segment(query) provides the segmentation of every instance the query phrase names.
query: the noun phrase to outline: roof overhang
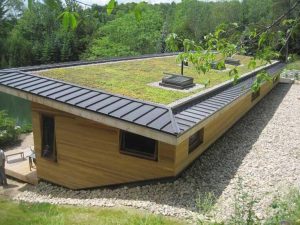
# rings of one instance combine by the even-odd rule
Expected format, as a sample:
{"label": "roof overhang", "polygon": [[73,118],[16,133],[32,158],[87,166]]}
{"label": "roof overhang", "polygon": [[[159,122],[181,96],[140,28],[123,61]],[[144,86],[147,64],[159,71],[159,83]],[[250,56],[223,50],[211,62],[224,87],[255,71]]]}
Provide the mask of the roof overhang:
{"label": "roof overhang", "polygon": [[[269,74],[273,74],[283,66],[277,61],[273,61],[272,63],[258,68],[251,72],[243,75],[240,79],[238,85],[234,85],[232,80],[225,82],[208,90],[188,98],[166,106],[134,99],[119,95],[109,93],[99,90],[92,89],[69,83],[53,79],[31,74],[30,72],[49,68],[53,68],[67,66],[81,65],[83,62],[68,63],[70,64],[46,65],[14,69],[0,70],[0,91],[15,96],[65,112],[109,126],[114,127],[160,141],[173,145],[177,145],[186,139],[213,118],[223,109],[231,105],[237,97],[241,97],[250,91],[251,83],[255,75],[262,70],[267,70]],[[211,100],[223,94],[228,96],[228,92],[232,99],[219,107],[218,100]],[[247,83],[247,90],[242,87],[242,82]],[[90,94],[96,94],[92,97],[86,98]],[[236,90],[240,88],[240,93]]]}
{"label": "roof overhang", "polygon": [[25,91],[16,90],[9,87],[4,86],[0,84],[0,91],[4,93],[19,97],[28,101],[37,103],[65,112],[87,119],[103,124],[121,129],[127,131],[137,134],[142,134],[147,137],[160,141],[173,145],[177,145],[177,138],[175,135],[171,135],[163,132],[158,131],[138,125],[111,117],[88,111],[87,110],[72,106],[53,100],[49,99],[39,96],[24,92]]}

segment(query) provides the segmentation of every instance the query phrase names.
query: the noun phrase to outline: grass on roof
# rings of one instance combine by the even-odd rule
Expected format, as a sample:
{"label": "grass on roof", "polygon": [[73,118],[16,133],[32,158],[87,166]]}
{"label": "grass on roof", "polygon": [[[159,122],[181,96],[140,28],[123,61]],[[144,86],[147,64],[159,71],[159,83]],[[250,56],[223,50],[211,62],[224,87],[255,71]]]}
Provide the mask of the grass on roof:
{"label": "grass on roof", "polygon": [[[164,75],[163,72],[180,74],[181,67],[176,61],[174,56],[171,57],[166,57],[127,61],[103,64],[98,64],[65,68],[60,68],[42,71],[38,72],[40,75],[69,82],[92,88],[103,90],[112,93],[124,95],[130,97],[162,104],[168,104],[201,91],[201,89],[192,92],[186,93],[178,91],[168,90],[150,86],[147,84],[160,81]],[[207,88],[221,83],[230,79],[228,70],[226,71],[220,71],[212,70],[205,75],[196,73],[198,72],[192,66],[184,67],[184,75],[194,77],[195,83],[204,84],[209,78],[210,82]],[[250,57],[242,56],[234,56],[239,59],[243,65],[238,67],[241,75],[251,70],[247,67]],[[225,65],[229,68],[233,68],[233,66]]]}

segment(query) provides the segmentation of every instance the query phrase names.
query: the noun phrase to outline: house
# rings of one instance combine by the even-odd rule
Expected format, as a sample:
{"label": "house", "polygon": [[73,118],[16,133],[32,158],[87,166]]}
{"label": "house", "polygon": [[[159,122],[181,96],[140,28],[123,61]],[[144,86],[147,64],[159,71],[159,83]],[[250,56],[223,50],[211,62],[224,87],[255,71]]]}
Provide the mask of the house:
{"label": "house", "polygon": [[[90,62],[77,62],[0,70],[0,91],[9,94],[31,101],[34,142],[37,160],[37,178],[73,189],[80,189],[176,177],[198,157],[214,142],[271,90],[278,83],[278,73],[283,67],[282,63],[275,61],[270,64],[262,66],[243,75],[237,85],[229,80],[203,91],[197,90],[190,93],[150,86],[141,87],[145,92],[149,90],[161,90],[166,93],[167,98],[175,96],[176,100],[168,104],[146,100],[149,96],[138,98],[129,96],[137,93],[129,93],[127,97],[123,92],[105,91],[101,89],[79,84],[77,77],[72,77],[72,73],[76,72],[93,86],[96,79],[104,80],[101,76],[91,79],[84,77],[82,68],[88,69],[95,65],[100,75],[105,73],[101,69],[101,65],[107,65],[107,60]],[[251,91],[251,85],[255,76],[261,70],[265,70],[273,77],[273,81],[264,83],[256,94]],[[111,64],[118,64],[125,70],[126,63],[134,62],[147,63],[148,58],[153,59],[162,59],[173,56],[167,55],[138,58],[114,59]],[[44,74],[58,68],[66,70],[70,67],[71,75],[59,79],[54,79]],[[118,84],[123,91],[129,91],[126,86],[122,88],[122,84]],[[72,79],[67,82],[63,79]],[[139,95],[144,95],[142,90]]]}

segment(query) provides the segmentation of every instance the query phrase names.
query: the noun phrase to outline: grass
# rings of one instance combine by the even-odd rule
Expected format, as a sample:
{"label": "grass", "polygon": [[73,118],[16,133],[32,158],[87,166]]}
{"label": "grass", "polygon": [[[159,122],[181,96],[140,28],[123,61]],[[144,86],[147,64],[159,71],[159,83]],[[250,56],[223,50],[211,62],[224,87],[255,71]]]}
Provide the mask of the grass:
{"label": "grass", "polygon": [[[259,201],[246,191],[242,178],[238,178],[236,189],[235,187],[236,192],[233,201],[234,210],[229,219],[223,221],[219,221],[212,217],[208,220],[199,220],[197,225],[300,225],[300,189],[295,187],[287,190],[286,194],[274,197],[272,203],[269,207],[267,215],[263,220],[257,217],[254,209]],[[209,213],[213,208],[216,200],[213,194],[207,193],[200,198],[201,200],[196,201],[200,213],[204,213],[208,216],[210,215],[206,213]]]}
{"label": "grass", "polygon": [[147,214],[141,214],[133,210],[113,209],[105,209],[93,207],[87,208],[71,206],[58,206],[45,203],[34,204],[24,203],[16,203],[0,198],[0,224],[11,225],[184,225],[181,222],[158,216]]}
{"label": "grass", "polygon": [[[272,216],[266,220],[265,225],[285,224],[296,225],[300,225],[300,190],[295,188],[292,188],[284,198],[278,199],[274,199],[274,200],[271,206],[275,212],[274,212],[273,216]],[[284,221],[285,223],[282,222]]]}
{"label": "grass", "polygon": [[[167,90],[150,86],[147,84],[160,81],[163,76],[163,72],[180,74],[181,67],[176,61],[174,56],[170,57],[156,58],[114,63],[102,64],[85,66],[81,66],[69,68],[60,68],[42,71],[39,72],[40,75],[73,83],[92,88],[100,89],[112,93],[116,93],[139,99],[163,104],[167,104],[191,95],[200,91],[199,89],[193,92],[187,93],[176,91]],[[220,71],[212,70],[205,75],[201,74],[198,74],[193,66],[184,67],[184,74],[188,76],[194,77],[196,83],[205,84],[209,78],[210,84],[206,87],[210,87],[230,79],[228,71]],[[240,74],[242,74],[250,71],[247,66],[250,58],[245,56],[236,56],[244,66],[240,66],[239,69]],[[233,66],[227,65],[228,68],[233,68]]]}
{"label": "grass", "polygon": [[[169,219],[165,217],[148,214],[142,214],[136,210],[112,209],[106,209],[93,207],[58,206],[45,203],[38,203],[34,204],[21,202],[21,203],[13,202],[0,197],[0,224],[11,225],[182,225],[187,224],[187,222]],[[218,222],[212,217],[208,220],[199,220],[197,224],[202,225],[276,225],[280,224],[293,225],[300,225],[300,190],[295,188],[290,189],[287,195],[283,197],[274,199],[270,207],[271,211],[271,215],[263,221],[257,218],[253,209],[257,201],[250,196],[244,189],[242,185],[239,185],[234,201],[234,212],[229,220]],[[214,204],[215,198],[211,193],[201,198],[201,206],[200,213],[209,213]]]}
{"label": "grass", "polygon": [[295,60],[287,64],[286,69],[291,70],[300,70],[300,56],[297,56],[293,59]]}
{"label": "grass", "polygon": [[202,194],[198,193],[198,198],[196,200],[196,206],[200,213],[204,213],[202,214],[208,213],[212,210],[216,201],[216,198],[213,193],[207,192],[209,193]]}

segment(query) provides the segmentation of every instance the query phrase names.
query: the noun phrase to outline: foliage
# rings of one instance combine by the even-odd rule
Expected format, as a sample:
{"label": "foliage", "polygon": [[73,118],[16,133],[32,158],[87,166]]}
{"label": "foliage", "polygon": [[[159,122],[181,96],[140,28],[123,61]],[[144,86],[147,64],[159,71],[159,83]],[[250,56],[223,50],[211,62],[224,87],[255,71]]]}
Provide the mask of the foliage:
{"label": "foliage", "polygon": [[108,2],[107,9],[107,14],[110,15],[115,7],[116,5],[116,1],[115,0],[111,0]]}
{"label": "foliage", "polygon": [[[216,64],[217,69],[225,68],[225,62],[226,58],[238,53],[237,46],[231,43],[224,37],[225,32],[225,26],[228,30],[228,28],[225,24],[220,24],[213,34],[211,33],[205,36],[201,42],[197,43],[194,41],[187,39],[181,39],[178,35],[174,34],[170,34],[167,39],[167,47],[172,51],[176,51],[181,48],[178,46],[182,43],[183,48],[183,52],[179,54],[177,59],[180,63],[180,61],[188,61],[192,63],[195,67],[199,74],[201,73],[205,74],[213,68],[213,64]],[[239,77],[239,73],[236,67],[229,71],[229,76],[233,77],[236,83]],[[234,23],[232,26],[236,26]],[[218,54],[215,53],[218,52]]]}
{"label": "foliage", "polygon": [[58,225],[62,224],[67,225],[79,224],[100,225],[120,224],[129,225],[138,225],[142,224],[147,225],[175,225],[184,224],[179,221],[172,220],[159,216],[138,213],[132,210],[104,209],[93,207],[87,208],[83,207],[59,206],[53,205],[46,203],[40,203],[32,204],[23,202],[17,203],[0,198],[0,224],[11,225],[15,225],[19,224],[26,225],[50,225],[48,224]]}
{"label": "foliage", "polygon": [[[182,38],[175,34],[174,33],[170,34],[166,40],[168,48],[172,51],[182,50],[183,52],[179,54],[178,61],[189,61],[194,64],[195,67],[199,74],[201,73],[205,74],[214,67],[220,69],[225,67],[225,61],[228,56],[230,57],[238,53],[246,53],[251,47],[251,51],[254,51],[254,56],[251,60],[248,65],[249,68],[254,68],[256,65],[256,60],[260,60],[266,63],[270,63],[281,56],[283,49],[287,48],[289,40],[296,32],[299,25],[300,27],[300,18],[292,19],[289,18],[282,20],[289,15],[292,10],[295,10],[299,3],[295,1],[294,5],[289,7],[287,12],[280,16],[269,25],[259,32],[254,28],[248,30],[248,28],[242,32],[244,38],[238,42],[231,40],[235,40],[235,38],[230,38],[232,35],[230,31],[239,27],[238,23],[232,23],[233,28],[227,25],[229,24],[222,24],[218,26],[214,32],[204,36],[203,40],[196,42],[190,39]],[[258,73],[255,80],[252,85],[253,92],[257,92],[262,84],[267,81],[272,80],[265,71],[263,71]],[[239,72],[237,68],[235,68],[229,71],[229,75],[233,77],[233,82],[237,84],[239,77]],[[217,58],[215,51],[221,54],[221,58]],[[285,38],[282,29],[286,29],[287,33]],[[286,50],[285,58],[288,59],[288,50]],[[280,22],[282,26],[277,25]],[[277,51],[278,47],[281,50]],[[275,26],[276,30],[274,31]]]}
{"label": "foliage", "polygon": [[263,83],[263,82],[268,81],[269,83],[272,79],[272,77],[265,71],[263,71],[259,73],[256,77],[256,78],[253,83],[251,87],[252,91],[254,92],[258,92],[260,88]]}
{"label": "foliage", "polygon": [[108,37],[102,37],[104,38],[94,40],[90,47],[82,56],[82,58],[90,60],[101,58],[110,57],[130,56],[137,55],[140,53],[138,53],[130,50],[130,47],[123,45],[120,43],[115,43],[111,41],[110,41]]}
{"label": "foliage", "polygon": [[243,183],[240,177],[237,184],[237,188],[234,200],[234,212],[229,219],[224,221],[218,222],[214,221],[214,217],[207,221],[203,220],[198,221],[198,225],[274,225],[283,224],[292,225],[296,225],[300,224],[300,192],[299,188],[293,188],[289,189],[287,193],[281,197],[275,196],[269,208],[270,210],[264,220],[257,218],[253,209],[257,201],[247,193],[244,189]]}
{"label": "foliage", "polygon": [[27,133],[31,133],[32,131],[32,124],[30,123],[26,123],[21,125],[21,130],[19,131],[23,134],[24,132],[26,134]]}
{"label": "foliage", "polygon": [[65,30],[71,29],[74,30],[76,29],[78,25],[78,21],[79,15],[77,12],[65,11],[63,12],[62,13],[58,18],[63,20],[62,21],[63,28],[65,28]]}
{"label": "foliage", "polygon": [[[97,19],[93,17],[93,12],[89,10],[76,12],[72,11],[67,12],[63,12],[63,4],[58,0],[45,0],[45,3],[37,2],[32,2],[32,6],[30,10],[26,9],[13,27],[11,31],[6,34],[6,45],[5,51],[0,52],[2,66],[8,65],[12,67],[27,65],[77,60],[79,59],[79,54],[84,50],[91,39],[91,34],[98,28],[97,23]],[[70,21],[70,27],[65,28],[60,22],[61,19],[67,25]],[[71,10],[77,9],[76,6],[72,6],[72,4],[68,4],[68,8]],[[84,18],[86,21],[75,20],[74,17],[79,18],[80,13],[80,18]],[[89,24],[87,20],[94,23]]]}
{"label": "foliage", "polygon": [[202,194],[198,193],[198,198],[196,200],[196,205],[200,213],[207,213],[211,211],[212,210],[216,200],[216,198],[213,193],[207,192],[209,193]]}
{"label": "foliage", "polygon": [[8,116],[6,112],[4,111],[0,111],[0,146],[3,146],[15,143],[18,139],[20,132],[21,134],[21,129],[20,127],[16,125],[16,121]]}
{"label": "foliage", "polygon": [[[160,31],[162,25],[161,14],[159,11],[145,7],[140,6],[143,11],[143,15],[139,22],[137,21],[134,14],[132,13],[125,14],[114,20],[109,22],[98,30],[100,38],[95,40],[90,46],[88,50],[82,56],[82,58],[87,59],[98,57],[105,57],[120,56],[133,55],[146,54],[160,52],[161,47],[161,43],[160,39],[161,35],[161,29]],[[109,49],[104,49],[105,47],[109,47]]]}
{"label": "foliage", "polygon": [[275,198],[272,203],[271,206],[273,210],[274,211],[272,216],[266,220],[265,225],[269,225],[282,224],[284,220],[286,223],[284,224],[296,224],[294,225],[300,224],[300,190],[295,188],[289,191],[287,195],[282,198]]}
{"label": "foliage", "polygon": [[253,208],[256,202],[256,200],[245,191],[243,185],[242,180],[243,179],[239,178],[237,184],[237,188],[236,193],[234,197],[234,213],[231,217],[227,223],[229,225],[253,225],[260,224],[260,222],[255,213]]}
{"label": "foliage", "polygon": [[[277,50],[283,45],[286,38],[285,34],[291,34],[289,40],[291,52],[299,52],[300,27],[295,20],[297,13],[292,13],[291,17],[284,23],[280,23],[280,29],[271,29],[264,34],[259,46],[265,51],[257,51],[257,41],[262,27],[266,27],[289,7],[281,0],[254,0],[206,2],[194,0],[185,0],[177,4],[168,4],[164,3],[152,5],[145,3],[135,3],[117,4],[117,1],[113,0],[106,6],[96,6],[86,7],[75,1],[68,0],[64,2],[60,0],[29,1],[31,9],[25,8],[21,0],[0,0],[0,67],[11,67],[67,61],[100,57],[109,57],[119,55],[130,55],[166,52],[165,42],[169,33],[175,33],[182,39],[194,40],[198,44],[215,38],[216,30],[225,31],[218,34],[219,49],[227,49],[229,56],[235,48],[238,52],[261,56],[255,58],[256,61],[265,54],[264,58],[268,60],[274,56],[273,50]],[[206,72],[206,66],[201,65],[197,68]],[[178,44],[179,50],[183,50],[183,42]],[[228,25],[223,25],[222,29],[217,28],[221,22]],[[109,46],[112,50],[103,49],[103,46]],[[230,43],[231,44],[222,48],[222,44]],[[237,78],[239,73],[234,73],[233,77]],[[271,43],[273,48],[266,49]],[[236,45],[242,40],[242,46]],[[296,1],[291,0],[291,5]]]}

